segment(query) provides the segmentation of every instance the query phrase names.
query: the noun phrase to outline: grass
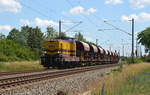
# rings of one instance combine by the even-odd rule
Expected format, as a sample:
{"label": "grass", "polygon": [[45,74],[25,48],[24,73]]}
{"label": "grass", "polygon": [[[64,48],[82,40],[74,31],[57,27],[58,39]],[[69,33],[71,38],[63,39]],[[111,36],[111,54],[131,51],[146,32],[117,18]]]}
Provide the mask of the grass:
{"label": "grass", "polygon": [[4,72],[17,71],[30,70],[34,70],[43,69],[43,67],[44,66],[40,65],[39,61],[33,61],[27,62],[29,61],[26,61],[22,62],[1,62],[0,65],[0,72]]}
{"label": "grass", "polygon": [[[142,63],[138,64],[132,64],[123,66],[121,72],[119,72],[120,70],[119,71],[115,71],[104,77],[101,81],[102,82],[96,83],[99,85],[94,89],[92,91],[92,95],[150,95],[149,88],[150,90],[150,63]],[[104,94],[99,94],[103,92],[104,92]]]}
{"label": "grass", "polygon": [[[144,61],[140,58],[134,58],[134,63],[142,63]],[[127,63],[132,64],[132,58],[130,57],[131,58],[124,59]]]}

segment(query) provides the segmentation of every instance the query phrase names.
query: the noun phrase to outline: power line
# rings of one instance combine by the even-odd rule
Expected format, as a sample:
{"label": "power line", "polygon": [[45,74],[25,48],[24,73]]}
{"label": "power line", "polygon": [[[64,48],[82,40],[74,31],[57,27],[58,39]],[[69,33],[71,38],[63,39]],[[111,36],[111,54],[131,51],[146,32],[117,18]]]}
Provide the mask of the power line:
{"label": "power line", "polygon": [[[99,26],[93,22],[90,18],[82,14],[80,14],[81,16],[85,18],[93,25],[98,28],[99,28]],[[74,7],[74,5],[68,0],[65,1],[72,7]],[[79,3],[78,1],[79,5],[81,5],[80,1]],[[103,31],[102,31],[102,32],[106,33]]]}
{"label": "power line", "polygon": [[[56,13],[56,11],[53,10],[54,10],[49,8],[49,7],[45,6],[46,4],[43,3],[44,5],[43,5],[44,7],[43,8],[47,10],[48,9],[49,10],[53,13],[54,16],[59,15],[60,17],[61,15]],[[66,25],[62,25],[66,27],[69,28],[69,26]],[[45,0],[42,1],[42,2],[45,1]],[[47,1],[46,3],[48,3]],[[38,2],[41,3],[41,2]],[[58,22],[58,21],[55,21]],[[32,1],[32,0],[31,0]],[[38,1],[38,0],[37,1]],[[34,2],[35,3],[35,2]],[[36,2],[37,3],[37,2]],[[45,8],[44,8],[45,7]],[[49,11],[48,11],[49,12]],[[55,15],[54,14],[55,14]]]}
{"label": "power line", "polygon": [[[91,25],[96,25],[94,26],[98,27],[90,18],[82,14],[80,14],[81,16],[85,18],[91,23],[93,24]],[[74,5],[68,0],[64,0],[72,7],[74,7]]]}
{"label": "power line", "polygon": [[[124,30],[115,26],[115,25],[109,23],[103,19],[102,18],[98,19],[100,18],[96,15],[94,13],[93,15],[96,19],[100,20],[106,24],[110,26],[111,26],[117,30],[119,30],[131,36],[133,34],[131,34]],[[114,21],[118,21],[116,20],[114,20]],[[113,21],[113,20],[112,20],[112,21]]]}
{"label": "power line", "polygon": [[[43,3],[44,5],[42,5],[43,7],[39,7],[48,10],[48,12],[50,12],[51,14],[53,14],[54,16],[59,15],[56,13],[56,11],[46,6],[47,3],[47,1],[46,4],[45,3],[43,3],[43,1],[45,1],[45,0],[43,0],[42,2],[40,2],[38,0],[36,0],[36,2],[33,1],[31,0],[30,1],[34,3],[38,3],[39,6],[39,3],[41,4],[41,3]],[[39,3],[38,2],[39,2]],[[51,11],[51,12],[50,11]],[[55,14],[55,15],[54,15]]]}
{"label": "power line", "polygon": [[20,1],[21,5],[22,5],[27,8],[41,15],[42,16],[50,18],[49,17],[49,16],[44,14],[38,10],[35,9],[21,2]]}
{"label": "power line", "polygon": [[124,30],[117,27],[112,24],[111,24],[106,21],[103,22],[111,26],[117,30],[119,30],[131,36],[132,34],[129,33]]}
{"label": "power line", "polygon": [[[104,30],[116,30],[114,29],[105,29],[101,30],[102,32],[108,35],[111,37],[112,36],[108,33],[107,32],[105,33]],[[98,16],[97,17],[94,13],[92,16],[94,16],[97,20],[98,18],[98,22],[100,20],[104,21],[103,20],[101,17],[99,20]],[[83,6],[86,7],[82,4],[80,3],[82,2],[78,2],[80,6],[81,5]],[[97,26],[98,28],[100,27],[98,26]]]}
{"label": "power line", "polygon": [[[38,10],[35,9],[27,5],[22,2],[20,2],[23,6],[37,13],[42,16],[49,18],[51,17],[47,15]],[[69,26],[65,25],[63,26],[67,27]],[[53,21],[58,22],[58,21],[53,20]]]}
{"label": "power line", "polygon": [[82,22],[79,22],[79,23],[75,25],[64,32],[67,32],[80,25]]}

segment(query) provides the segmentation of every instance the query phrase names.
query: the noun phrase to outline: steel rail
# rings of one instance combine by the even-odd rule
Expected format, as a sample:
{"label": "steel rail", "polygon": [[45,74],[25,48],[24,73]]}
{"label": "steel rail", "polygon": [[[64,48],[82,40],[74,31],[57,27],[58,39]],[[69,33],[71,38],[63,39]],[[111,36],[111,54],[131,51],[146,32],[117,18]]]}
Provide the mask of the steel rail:
{"label": "steel rail", "polygon": [[10,78],[0,79],[0,87],[1,89],[5,89],[14,87],[25,84],[36,82],[44,80],[56,78],[65,76],[79,73],[90,71],[94,70],[101,69],[109,67],[117,66],[120,64],[110,64],[108,65],[100,65],[87,67],[81,68],[76,68],[72,69],[62,70],[55,72],[47,72],[39,74],[30,75],[22,76],[14,77]]}

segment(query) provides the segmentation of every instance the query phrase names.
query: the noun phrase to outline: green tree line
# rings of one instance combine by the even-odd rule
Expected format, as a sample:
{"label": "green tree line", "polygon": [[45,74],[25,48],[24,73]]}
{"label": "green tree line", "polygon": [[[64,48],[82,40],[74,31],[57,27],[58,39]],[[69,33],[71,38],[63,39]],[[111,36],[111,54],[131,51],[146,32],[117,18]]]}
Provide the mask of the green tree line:
{"label": "green tree line", "polygon": [[[43,53],[43,44],[44,40],[52,39],[53,38],[57,36],[56,32],[55,31],[51,26],[47,27],[46,35],[44,35],[44,34],[39,27],[35,27],[35,28],[27,26],[22,26],[20,32],[18,29],[14,28],[10,31],[7,37],[4,36],[6,35],[0,34],[0,61],[13,61],[30,60],[38,60]],[[50,34],[56,34],[52,36]]]}
{"label": "green tree line", "polygon": [[139,43],[145,47],[145,52],[149,54],[144,56],[141,58],[145,61],[150,62],[150,27],[149,27],[147,28],[142,31],[138,33],[137,39]]}
{"label": "green tree line", "polygon": [[[53,39],[58,38],[58,33],[53,27],[49,26],[46,28],[46,32],[45,33],[41,31],[42,30],[38,27],[35,27],[35,28],[27,26],[24,26],[19,30],[15,28],[12,29],[7,36],[6,36],[1,33],[0,34],[0,61],[17,61],[28,60],[28,61],[32,60],[36,60],[40,59],[40,55],[41,57],[43,53],[43,43],[45,40],[49,40]],[[74,37],[77,40],[82,41],[95,45],[95,44],[86,40],[80,32],[79,32],[75,34]],[[61,33],[61,37],[66,37],[66,34],[62,32]]]}

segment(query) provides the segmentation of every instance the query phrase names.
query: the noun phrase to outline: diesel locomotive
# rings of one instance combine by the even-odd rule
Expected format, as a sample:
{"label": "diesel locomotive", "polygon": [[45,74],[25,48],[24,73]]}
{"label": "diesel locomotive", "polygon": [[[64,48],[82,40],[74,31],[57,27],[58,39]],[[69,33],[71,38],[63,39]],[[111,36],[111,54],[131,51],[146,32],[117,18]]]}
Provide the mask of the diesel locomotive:
{"label": "diesel locomotive", "polygon": [[81,41],[76,41],[74,38],[64,37],[60,39],[55,39],[47,41],[44,42],[44,52],[45,50],[44,56],[41,57],[41,64],[45,67],[49,68],[51,67],[56,68],[54,67],[61,68],[67,68],[81,66],[93,65],[104,64],[111,64],[118,63],[119,59],[118,53],[107,50],[105,50],[101,48],[94,45],[89,44]]}

